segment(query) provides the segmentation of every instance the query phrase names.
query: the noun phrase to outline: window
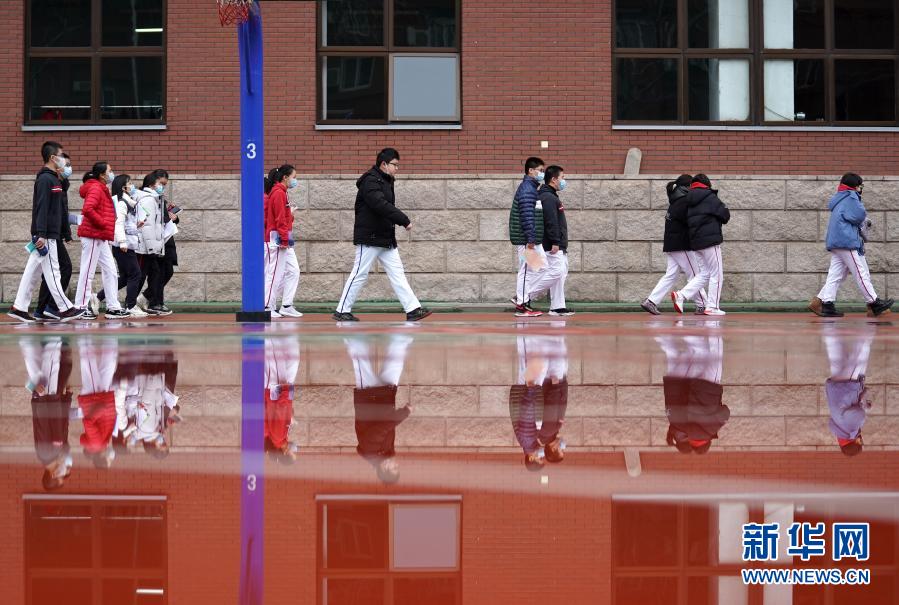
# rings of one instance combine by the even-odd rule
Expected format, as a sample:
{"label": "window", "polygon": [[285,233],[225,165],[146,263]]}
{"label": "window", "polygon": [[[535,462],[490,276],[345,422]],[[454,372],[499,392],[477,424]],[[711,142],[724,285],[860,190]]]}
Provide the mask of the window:
{"label": "window", "polygon": [[897,85],[899,0],[615,0],[614,82],[616,123],[708,125],[898,126]]}
{"label": "window", "polygon": [[378,604],[383,605],[410,605],[421,602],[421,595],[427,594],[429,603],[437,605],[457,605],[461,603],[460,546],[461,524],[461,508],[458,501],[387,501],[320,501],[318,558],[319,600],[320,605]]}
{"label": "window", "polygon": [[165,89],[165,0],[27,0],[25,97],[27,125],[109,125],[130,124],[159,125],[164,123]]}
{"label": "window", "polygon": [[26,500],[25,519],[26,604],[65,603],[81,605],[132,603],[136,605],[164,605],[167,601],[167,558],[165,502],[161,499],[143,501],[132,499],[68,499],[64,498]]}
{"label": "window", "polygon": [[318,12],[319,33],[318,38],[318,123],[325,124],[459,123],[461,119],[460,36],[460,0],[320,0]]}

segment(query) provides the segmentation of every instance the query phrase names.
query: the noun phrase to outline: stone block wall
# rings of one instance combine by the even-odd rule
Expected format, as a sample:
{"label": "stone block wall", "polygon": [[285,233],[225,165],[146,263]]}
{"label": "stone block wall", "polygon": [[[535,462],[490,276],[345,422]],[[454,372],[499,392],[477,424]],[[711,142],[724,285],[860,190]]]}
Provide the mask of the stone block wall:
{"label": "stone block wall", "polygon": [[[519,177],[508,175],[460,176],[402,176],[396,186],[398,206],[412,217],[413,231],[397,231],[402,257],[412,285],[421,300],[472,303],[504,302],[513,293],[517,256],[507,237],[508,209]],[[823,282],[830,257],[822,246],[828,219],[826,205],[839,177],[731,176],[713,178],[733,218],[724,228],[724,302],[804,301],[814,295]],[[664,186],[671,176],[570,176],[570,186],[562,195],[569,224],[571,272],[567,284],[568,299],[575,301],[635,302],[645,297],[666,267],[661,241],[667,201]],[[177,238],[180,266],[168,289],[168,302],[237,301],[240,295],[240,196],[238,176],[174,176],[170,185],[170,199],[185,209]],[[336,301],[353,262],[352,230],[356,175],[308,177],[291,197],[300,208],[294,227],[302,276],[297,301],[316,302]],[[899,295],[899,177],[867,177],[864,198],[875,227],[867,255],[879,295]],[[0,176],[0,297],[7,302],[13,300],[26,255],[22,248],[29,237],[32,182],[29,176]],[[363,292],[363,300],[390,300],[395,298],[384,275],[375,270]],[[843,299],[862,300],[849,279],[840,294]],[[75,242],[68,247],[77,270],[81,248]],[[73,185],[69,202],[75,212],[82,204]]]}

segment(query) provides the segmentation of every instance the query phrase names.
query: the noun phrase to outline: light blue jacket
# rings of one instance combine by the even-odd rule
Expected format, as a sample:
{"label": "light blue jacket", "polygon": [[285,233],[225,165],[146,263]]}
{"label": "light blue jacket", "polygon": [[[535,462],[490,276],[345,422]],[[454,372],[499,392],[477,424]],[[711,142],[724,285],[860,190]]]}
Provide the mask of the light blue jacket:
{"label": "light blue jacket", "polygon": [[828,204],[831,213],[826,236],[826,249],[830,251],[837,249],[855,250],[864,255],[864,247],[860,232],[860,226],[866,218],[866,210],[858,193],[853,190],[837,191]]}

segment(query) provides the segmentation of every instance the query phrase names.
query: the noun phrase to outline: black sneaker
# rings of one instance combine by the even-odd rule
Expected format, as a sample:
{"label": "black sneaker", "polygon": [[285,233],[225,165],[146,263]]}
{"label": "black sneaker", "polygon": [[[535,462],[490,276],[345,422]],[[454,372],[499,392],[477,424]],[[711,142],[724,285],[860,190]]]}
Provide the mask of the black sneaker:
{"label": "black sneaker", "polygon": [[335,321],[342,322],[358,322],[359,319],[349,312],[333,312],[332,317]]}
{"label": "black sneaker", "polygon": [[548,312],[550,316],[574,316],[575,312],[566,308],[559,308],[557,309],[552,309]]}
{"label": "black sneaker", "polygon": [[886,312],[889,312],[895,301],[891,298],[885,300],[878,298],[872,303],[867,305],[868,307],[868,316],[876,317]]}
{"label": "black sneaker", "polygon": [[406,321],[419,321],[431,315],[432,311],[420,307],[406,314]]}
{"label": "black sneaker", "polygon": [[107,310],[104,316],[108,319],[124,319],[130,317],[131,314],[127,311],[123,309],[111,310]]}
{"label": "black sneaker", "polygon": [[161,304],[162,305],[159,305],[160,310],[166,315],[169,315],[173,313],[173,311],[165,305]]}
{"label": "black sneaker", "polygon": [[[65,323],[73,320],[83,318],[84,314],[84,310],[79,309],[75,308],[71,308],[66,311],[58,313],[58,321]],[[92,319],[96,319],[95,315]]]}
{"label": "black sneaker", "polygon": [[820,309],[819,316],[824,317],[843,317],[844,313],[837,310],[834,302],[822,302]]}
{"label": "black sneaker", "polygon": [[[80,313],[79,318],[86,321],[92,321],[98,319],[98,315],[94,313],[90,308],[86,308],[84,309],[76,309],[75,312]],[[62,316],[65,314],[60,314],[60,321],[63,321]]]}
{"label": "black sneaker", "polygon": [[146,312],[159,316],[166,316],[172,314],[172,311],[163,305],[153,305],[148,308]]}
{"label": "black sneaker", "polygon": [[157,310],[158,306],[146,306],[144,309],[147,314],[151,316],[157,316],[161,314],[160,311]]}
{"label": "black sneaker", "polygon": [[12,307],[11,307],[7,314],[8,316],[21,322],[26,324],[30,323],[34,323],[36,320],[32,315],[27,312],[20,311]]}

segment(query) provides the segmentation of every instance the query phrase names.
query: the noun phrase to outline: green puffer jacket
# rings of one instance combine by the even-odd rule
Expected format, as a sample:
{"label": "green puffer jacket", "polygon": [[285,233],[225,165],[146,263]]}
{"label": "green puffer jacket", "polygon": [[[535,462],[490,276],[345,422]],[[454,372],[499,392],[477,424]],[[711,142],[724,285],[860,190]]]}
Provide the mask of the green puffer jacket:
{"label": "green puffer jacket", "polygon": [[[521,224],[520,212],[518,199],[515,199],[510,210],[509,221],[509,233],[511,243],[515,245],[526,245],[528,241]],[[534,228],[536,235],[536,242],[538,245],[543,241],[544,227],[542,206],[538,199],[534,207],[533,214]]]}

